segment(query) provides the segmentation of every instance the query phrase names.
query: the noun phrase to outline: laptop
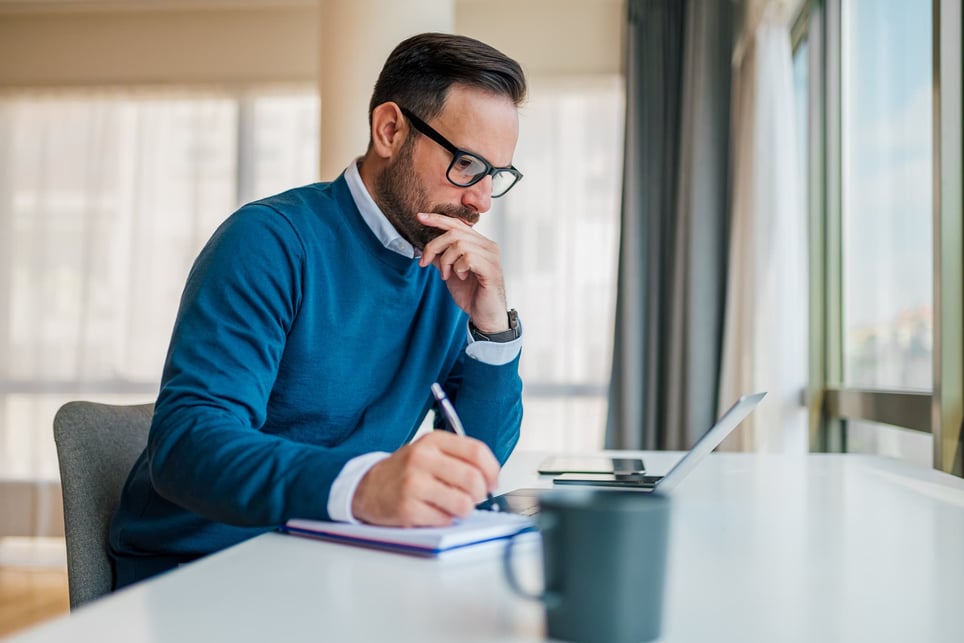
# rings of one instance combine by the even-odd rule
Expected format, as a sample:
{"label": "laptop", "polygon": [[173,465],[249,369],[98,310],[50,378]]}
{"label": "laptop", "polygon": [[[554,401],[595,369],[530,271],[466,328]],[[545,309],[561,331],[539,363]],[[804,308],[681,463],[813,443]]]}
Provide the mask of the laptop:
{"label": "laptop", "polygon": [[[641,492],[666,492],[675,487],[748,416],[765,396],[766,391],[740,397],[670,470],[663,476],[647,475],[643,473],[566,473],[553,478],[554,485],[584,485],[637,490]],[[538,511],[538,496],[546,489],[526,488],[511,491],[494,498],[502,509],[524,515],[535,515]]]}

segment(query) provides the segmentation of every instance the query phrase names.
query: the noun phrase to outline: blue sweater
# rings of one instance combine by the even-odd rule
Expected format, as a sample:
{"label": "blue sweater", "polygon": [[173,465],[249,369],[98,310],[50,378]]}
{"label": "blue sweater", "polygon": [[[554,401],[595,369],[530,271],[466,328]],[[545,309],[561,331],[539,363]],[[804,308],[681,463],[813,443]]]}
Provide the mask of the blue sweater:
{"label": "blue sweater", "polygon": [[359,215],[343,176],[333,182],[309,185],[243,207],[220,226],[196,260],[183,293],[165,366],[147,446],[131,471],[110,529],[110,548],[116,564],[118,587],[277,527],[291,517],[328,519],[327,504],[331,485],[347,460],[369,451],[394,451],[411,439],[432,405],[431,382],[442,382],[461,416],[467,433],[485,442],[503,464],[517,442],[522,414],[518,359],[498,367],[466,357],[466,316],[454,303],[437,271],[384,248]]}

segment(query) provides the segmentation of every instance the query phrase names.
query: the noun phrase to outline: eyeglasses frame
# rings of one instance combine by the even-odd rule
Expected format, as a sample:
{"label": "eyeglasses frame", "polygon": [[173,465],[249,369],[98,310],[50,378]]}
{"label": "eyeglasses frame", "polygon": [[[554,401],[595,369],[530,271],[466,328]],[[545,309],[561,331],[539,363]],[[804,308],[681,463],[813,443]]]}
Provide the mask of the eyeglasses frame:
{"label": "eyeglasses frame", "polygon": [[[498,194],[492,194],[490,198],[498,198],[503,196],[523,178],[523,174],[514,166],[500,167],[494,166],[485,159],[477,154],[457,147],[441,134],[409,110],[399,105],[400,111],[412,124],[417,131],[431,139],[452,154],[453,158],[446,172],[446,179],[455,186],[462,188],[470,187],[481,181],[487,176],[494,176],[498,173],[509,173],[514,179],[507,188]],[[471,157],[481,162],[486,169],[484,173],[478,175],[468,183],[460,183],[450,178],[450,173],[456,162],[462,155]]]}

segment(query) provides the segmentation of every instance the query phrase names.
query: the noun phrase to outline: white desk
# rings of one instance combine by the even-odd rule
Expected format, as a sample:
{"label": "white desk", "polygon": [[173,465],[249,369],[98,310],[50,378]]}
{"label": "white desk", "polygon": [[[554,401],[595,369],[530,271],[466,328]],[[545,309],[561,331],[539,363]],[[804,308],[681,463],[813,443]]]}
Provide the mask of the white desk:
{"label": "white desk", "polygon": [[[964,480],[890,460],[866,456],[818,455],[798,458],[714,453],[676,489],[674,500],[664,641],[955,641],[964,641]],[[150,641],[154,642],[377,641],[539,641],[545,636],[541,606],[515,597],[503,581],[499,550],[442,560],[426,560],[271,533],[262,536],[161,577],[119,593],[22,634],[14,641]],[[550,486],[549,479],[536,479],[532,473],[542,454],[519,453],[502,474],[503,487]],[[643,454],[650,471],[664,471],[680,454]],[[535,579],[539,572],[539,549],[532,545],[522,557],[522,569]]]}

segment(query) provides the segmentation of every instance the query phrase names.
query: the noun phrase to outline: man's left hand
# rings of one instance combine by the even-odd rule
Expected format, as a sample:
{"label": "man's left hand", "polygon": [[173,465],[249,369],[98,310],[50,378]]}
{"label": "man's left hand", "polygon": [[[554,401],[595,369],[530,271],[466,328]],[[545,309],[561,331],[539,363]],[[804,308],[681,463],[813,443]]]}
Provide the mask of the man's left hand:
{"label": "man's left hand", "polygon": [[418,213],[419,221],[426,225],[443,230],[442,234],[425,245],[418,265],[425,267],[432,263],[439,271],[457,305],[468,314],[472,322],[480,331],[490,333],[508,330],[507,308],[499,247],[496,243],[476,231],[460,219],[436,213]]}

